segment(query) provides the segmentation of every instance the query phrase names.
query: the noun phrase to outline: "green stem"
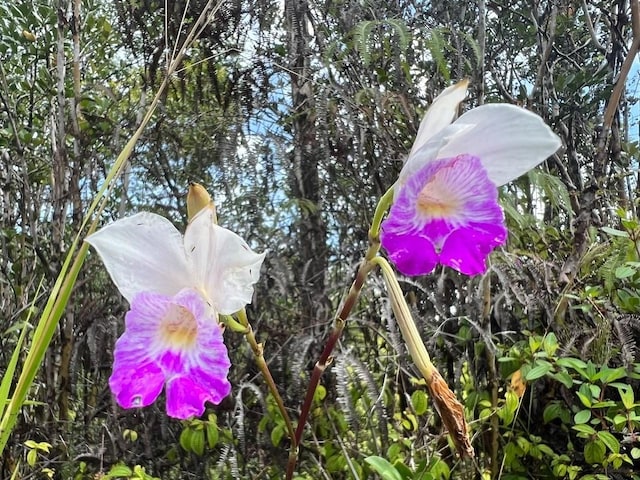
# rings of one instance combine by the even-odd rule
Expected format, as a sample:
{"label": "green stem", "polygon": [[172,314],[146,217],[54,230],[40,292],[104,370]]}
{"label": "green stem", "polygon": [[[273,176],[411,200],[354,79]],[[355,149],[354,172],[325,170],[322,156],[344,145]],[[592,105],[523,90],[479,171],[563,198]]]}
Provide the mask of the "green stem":
{"label": "green stem", "polygon": [[[383,218],[393,202],[394,188],[390,187],[380,199],[377,205],[369,231],[369,238],[371,245],[379,244],[380,226]],[[367,257],[370,261],[375,255]],[[377,253],[377,249],[375,253]]]}
{"label": "green stem", "polygon": [[263,345],[256,340],[252,327],[249,322],[244,308],[237,313],[239,324],[246,328],[245,336],[253,352],[255,361],[272,395],[285,422],[288,433],[292,443],[291,447],[292,451],[297,450],[297,446],[294,428],[286,409],[282,398],[280,395],[274,380],[271,374],[268,366],[264,358],[264,352]]}

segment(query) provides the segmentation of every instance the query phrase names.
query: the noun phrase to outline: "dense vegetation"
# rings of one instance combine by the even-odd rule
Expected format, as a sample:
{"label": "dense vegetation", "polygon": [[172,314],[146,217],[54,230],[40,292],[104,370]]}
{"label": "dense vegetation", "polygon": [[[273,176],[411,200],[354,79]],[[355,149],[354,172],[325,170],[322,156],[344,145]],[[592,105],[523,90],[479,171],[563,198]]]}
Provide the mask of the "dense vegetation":
{"label": "dense vegetation", "polygon": [[[638,71],[631,68],[640,46],[640,14],[637,0],[491,1],[230,1],[226,2],[133,0],[0,1],[0,372],[7,372],[16,351],[17,375],[38,339],[32,335],[76,235],[81,234],[91,202],[160,90],[160,101],[99,216],[101,224],[144,209],[168,216],[182,231],[186,222],[185,194],[192,180],[206,186],[216,200],[220,223],[244,236],[255,251],[269,250],[248,316],[291,418],[296,421],[313,366],[324,346],[336,312],[368,245],[368,230],[378,199],[395,181],[426,107],[443,88],[464,77],[471,80],[465,108],[498,101],[520,105],[541,115],[561,138],[564,147],[540,167],[500,190],[510,234],[506,246],[493,253],[488,274],[470,278],[442,266],[431,276],[399,279],[434,362],[464,405],[477,458],[460,460],[452,446],[398,332],[382,277],[371,273],[316,393],[298,459],[296,478],[472,478],[637,479],[640,466],[640,222],[638,218]],[[228,331],[224,337],[230,351],[232,396],[198,420],[183,423],[166,417],[162,402],[140,410],[123,410],[114,403],[108,385],[114,344],[127,308],[95,254],[88,255],[1,458],[0,478],[100,478],[101,472],[129,478],[284,478],[290,442],[281,416],[260,374],[244,336]],[[196,40],[181,48],[202,11],[210,13]],[[169,77],[170,61],[179,50],[185,55]]]}

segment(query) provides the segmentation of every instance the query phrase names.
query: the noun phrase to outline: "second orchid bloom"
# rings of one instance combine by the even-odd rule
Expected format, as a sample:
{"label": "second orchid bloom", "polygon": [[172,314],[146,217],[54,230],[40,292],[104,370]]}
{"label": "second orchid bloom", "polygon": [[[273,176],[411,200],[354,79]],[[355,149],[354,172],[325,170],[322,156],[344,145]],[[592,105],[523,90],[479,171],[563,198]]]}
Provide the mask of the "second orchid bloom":
{"label": "second orchid bloom", "polygon": [[431,273],[439,263],[449,266],[466,275],[482,274],[487,270],[486,259],[492,250],[506,241],[507,235],[502,209],[498,203],[498,187],[520,176],[556,152],[561,145],[561,141],[539,116],[522,108],[506,104],[488,104],[470,110],[451,124],[460,103],[466,95],[467,82],[463,81],[443,91],[435,100],[422,121],[413,147],[394,188],[394,201],[387,218],[381,224],[381,242],[391,260],[401,272],[407,275],[422,275]]}

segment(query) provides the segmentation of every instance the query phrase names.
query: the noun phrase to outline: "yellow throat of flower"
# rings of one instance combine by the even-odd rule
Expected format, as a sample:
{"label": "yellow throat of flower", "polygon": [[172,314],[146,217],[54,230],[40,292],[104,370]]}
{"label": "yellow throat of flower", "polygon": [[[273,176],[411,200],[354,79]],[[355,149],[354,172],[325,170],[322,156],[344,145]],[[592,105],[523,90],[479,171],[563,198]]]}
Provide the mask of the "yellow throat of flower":
{"label": "yellow throat of flower", "polygon": [[431,180],[427,183],[419,193],[417,200],[417,209],[423,214],[431,219],[448,218],[455,217],[459,212],[462,203],[460,198],[451,192],[451,188],[447,186],[447,182],[445,181],[446,171],[449,168],[445,168],[435,174]]}
{"label": "yellow throat of flower", "polygon": [[159,332],[161,341],[172,348],[181,350],[190,347],[195,343],[197,336],[197,322],[193,314],[186,308],[180,305],[175,304],[171,304],[161,321]]}

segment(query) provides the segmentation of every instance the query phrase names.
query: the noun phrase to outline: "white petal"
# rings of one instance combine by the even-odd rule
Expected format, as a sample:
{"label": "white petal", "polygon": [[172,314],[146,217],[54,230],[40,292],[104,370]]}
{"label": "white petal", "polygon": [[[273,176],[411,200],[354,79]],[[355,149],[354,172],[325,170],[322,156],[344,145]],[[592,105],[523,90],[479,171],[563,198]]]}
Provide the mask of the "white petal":
{"label": "white petal", "polygon": [[451,123],[455,117],[457,113],[458,106],[465,97],[467,92],[468,80],[463,80],[454,85],[447,88],[436,97],[426,113],[421,123],[409,156],[410,157],[420,149],[428,140],[432,138]]}
{"label": "white petal", "polygon": [[136,293],[146,291],[169,295],[174,295],[190,284],[190,277],[181,234],[170,221],[161,216],[145,212],[119,220],[106,226],[84,239],[96,249],[113,280],[123,296],[130,302]]}
{"label": "white petal", "polygon": [[561,145],[561,140],[544,122],[541,117],[522,108],[506,104],[488,104],[473,109],[465,113],[450,127],[440,133],[449,138],[437,154],[437,158],[447,158],[466,153],[479,157],[491,180],[498,186],[502,185],[520,176],[537,165],[557,151]]}
{"label": "white petal", "polygon": [[257,254],[251,250],[243,239],[233,232],[213,223],[213,210],[206,208],[193,218],[185,233],[185,249],[198,283],[208,297],[216,311],[223,314],[233,314],[251,302],[253,291],[253,286],[259,278],[260,268],[266,253]]}
{"label": "white petal", "polygon": [[410,177],[423,167],[429,162],[443,157],[439,155],[440,150],[457,135],[463,131],[472,128],[468,125],[460,125],[456,122],[439,132],[439,134],[428,141],[418,150],[411,154],[404,165],[399,175],[398,184],[403,185],[409,177]]}

